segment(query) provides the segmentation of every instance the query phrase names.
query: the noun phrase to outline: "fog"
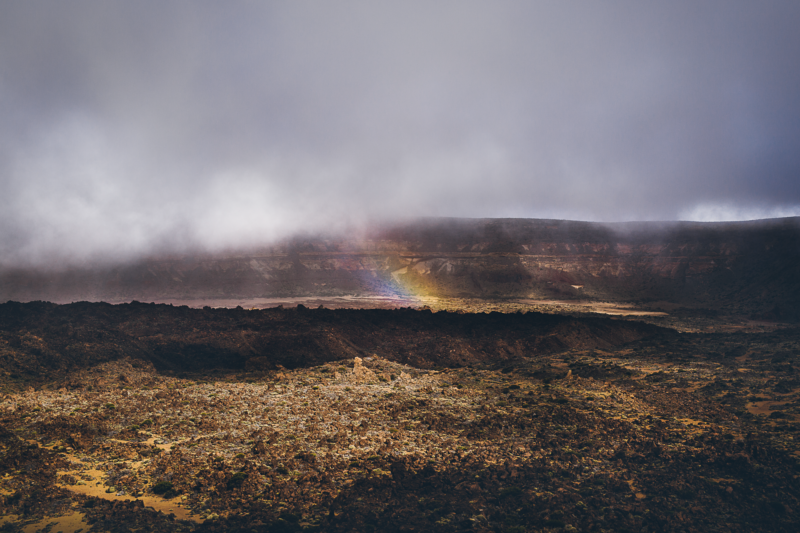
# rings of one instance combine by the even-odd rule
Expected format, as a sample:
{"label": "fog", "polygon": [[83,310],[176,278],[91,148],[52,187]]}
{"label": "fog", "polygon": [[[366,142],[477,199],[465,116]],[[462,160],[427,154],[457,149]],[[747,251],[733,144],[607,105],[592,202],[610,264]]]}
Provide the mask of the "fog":
{"label": "fog", "polygon": [[163,251],[212,250],[263,243],[302,231],[350,231],[377,223],[423,216],[556,218],[604,221],[645,220],[735,220],[800,215],[800,4],[791,1],[762,3],[729,0],[654,2],[280,2],[5,2],[0,9],[0,263],[20,265],[125,260]]}

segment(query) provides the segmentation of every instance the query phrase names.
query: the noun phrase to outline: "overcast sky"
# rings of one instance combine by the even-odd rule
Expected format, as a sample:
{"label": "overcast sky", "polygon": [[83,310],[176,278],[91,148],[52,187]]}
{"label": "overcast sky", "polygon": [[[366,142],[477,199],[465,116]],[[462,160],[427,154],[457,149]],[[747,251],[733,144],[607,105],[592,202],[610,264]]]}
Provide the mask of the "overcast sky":
{"label": "overcast sky", "polygon": [[746,219],[800,214],[800,1],[525,1],[267,2],[155,1],[115,2],[7,1],[0,10],[0,262],[78,261],[103,256],[125,258],[162,248],[238,246],[285,236],[295,231],[345,227],[366,221],[421,216],[569,218],[587,220]]}

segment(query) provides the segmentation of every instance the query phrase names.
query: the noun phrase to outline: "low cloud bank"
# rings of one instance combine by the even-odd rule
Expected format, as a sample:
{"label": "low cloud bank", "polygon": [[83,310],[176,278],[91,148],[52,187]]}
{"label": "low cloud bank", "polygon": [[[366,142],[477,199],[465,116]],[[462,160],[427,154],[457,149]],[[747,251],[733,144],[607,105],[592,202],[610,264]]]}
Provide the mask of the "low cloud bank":
{"label": "low cloud bank", "polygon": [[422,216],[556,218],[598,221],[647,220],[729,220],[795,215],[800,205],[800,31],[800,4],[792,2],[761,4],[736,0],[650,4],[623,2],[405,2],[388,5],[354,1],[325,5],[297,2],[280,4],[195,2],[188,4],[146,1],[122,4],[82,0],[45,6],[30,2],[5,3],[0,12],[0,265],[45,265],[127,260],[162,251],[213,250],[262,244],[302,232],[347,231]]}

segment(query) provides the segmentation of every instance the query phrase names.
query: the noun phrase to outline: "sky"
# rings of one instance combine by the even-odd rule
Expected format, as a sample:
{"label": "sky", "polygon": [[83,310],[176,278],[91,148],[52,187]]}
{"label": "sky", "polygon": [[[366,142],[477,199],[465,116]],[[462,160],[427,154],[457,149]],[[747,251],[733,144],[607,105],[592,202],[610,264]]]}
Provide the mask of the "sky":
{"label": "sky", "polygon": [[671,220],[721,221],[800,215],[800,1],[703,1],[361,1],[79,1],[4,1],[0,3],[0,264],[78,263],[100,258],[124,260],[167,250],[217,249],[258,244],[301,232],[332,231],[421,216],[554,218],[600,221]]}

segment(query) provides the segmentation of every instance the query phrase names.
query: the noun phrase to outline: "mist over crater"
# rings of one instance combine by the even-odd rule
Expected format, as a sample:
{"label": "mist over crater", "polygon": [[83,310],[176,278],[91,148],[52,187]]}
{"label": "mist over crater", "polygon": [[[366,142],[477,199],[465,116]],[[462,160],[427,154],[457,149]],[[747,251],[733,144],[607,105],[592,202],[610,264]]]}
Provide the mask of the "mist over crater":
{"label": "mist over crater", "polygon": [[763,314],[779,309],[787,319],[796,315],[800,294],[797,257],[800,252],[800,218],[728,223],[636,223],[610,224],[541,219],[467,219],[429,218],[354,232],[303,235],[259,247],[232,248],[225,252],[176,252],[123,263],[90,265],[54,269],[6,268],[0,271],[0,300],[72,302],[77,301],[128,302],[132,300],[181,303],[193,306],[268,306],[279,301],[298,302],[356,299],[350,305],[421,306],[429,299],[556,300],[595,302],[666,302],[670,305],[722,309],[734,313]]}

